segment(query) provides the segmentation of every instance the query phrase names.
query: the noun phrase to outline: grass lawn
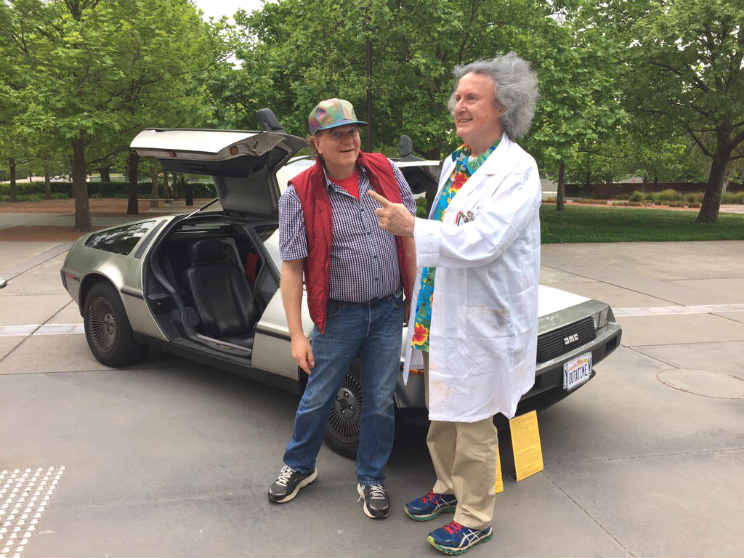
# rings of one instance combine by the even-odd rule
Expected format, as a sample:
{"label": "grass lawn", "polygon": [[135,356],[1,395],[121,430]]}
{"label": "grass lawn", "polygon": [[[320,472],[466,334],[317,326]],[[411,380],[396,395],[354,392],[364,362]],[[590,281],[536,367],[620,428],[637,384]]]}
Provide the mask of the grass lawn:
{"label": "grass lawn", "polygon": [[698,211],[681,211],[649,209],[602,207],[590,206],[566,206],[564,211],[558,212],[553,204],[547,204],[540,207],[541,221],[542,243],[609,242],[634,241],[679,241],[702,240],[744,240],[744,214],[720,214],[717,224],[694,224]]}

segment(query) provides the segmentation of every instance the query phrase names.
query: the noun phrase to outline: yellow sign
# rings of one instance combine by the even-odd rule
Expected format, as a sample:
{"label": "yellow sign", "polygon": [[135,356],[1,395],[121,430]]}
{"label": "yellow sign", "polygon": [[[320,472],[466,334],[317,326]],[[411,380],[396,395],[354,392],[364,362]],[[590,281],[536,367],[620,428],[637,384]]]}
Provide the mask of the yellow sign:
{"label": "yellow sign", "polygon": [[496,448],[497,466],[496,477],[494,485],[494,493],[497,494],[504,491],[503,480],[502,475],[500,455],[499,449],[497,444]]}
{"label": "yellow sign", "polygon": [[543,470],[544,466],[536,411],[531,412],[515,417],[509,421],[512,440],[516,478],[517,482]]}

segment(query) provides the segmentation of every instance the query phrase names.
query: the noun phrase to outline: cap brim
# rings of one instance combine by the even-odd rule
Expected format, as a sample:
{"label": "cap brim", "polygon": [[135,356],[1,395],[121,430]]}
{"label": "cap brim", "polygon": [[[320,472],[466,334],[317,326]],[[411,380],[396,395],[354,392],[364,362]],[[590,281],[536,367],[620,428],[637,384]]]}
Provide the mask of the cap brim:
{"label": "cap brim", "polygon": [[320,131],[331,129],[342,126],[349,125],[356,125],[365,126],[369,124],[363,121],[355,120],[342,120],[344,121],[335,122],[332,124],[316,129],[315,132]]}

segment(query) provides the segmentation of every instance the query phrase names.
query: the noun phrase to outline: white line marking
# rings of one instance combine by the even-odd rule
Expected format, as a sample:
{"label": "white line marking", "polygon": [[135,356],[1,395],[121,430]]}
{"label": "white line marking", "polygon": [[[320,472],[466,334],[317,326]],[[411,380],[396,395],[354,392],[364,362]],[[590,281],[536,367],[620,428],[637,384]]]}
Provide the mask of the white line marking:
{"label": "white line marking", "polygon": [[724,313],[744,312],[744,304],[716,304],[712,305],[674,306],[644,307],[635,307],[613,308],[613,312],[616,317],[639,317],[701,314]]}
{"label": "white line marking", "polygon": [[0,337],[24,337],[33,334],[34,336],[41,335],[76,335],[84,333],[84,328],[82,323],[71,323],[67,324],[47,324],[39,326],[39,324],[0,326]]}

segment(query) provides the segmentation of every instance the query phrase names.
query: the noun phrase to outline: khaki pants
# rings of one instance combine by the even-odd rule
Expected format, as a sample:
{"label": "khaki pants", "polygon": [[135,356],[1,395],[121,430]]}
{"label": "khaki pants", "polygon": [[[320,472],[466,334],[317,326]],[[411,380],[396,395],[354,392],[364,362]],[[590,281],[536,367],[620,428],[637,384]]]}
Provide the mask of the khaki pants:
{"label": "khaki pants", "polygon": [[[480,421],[471,423],[457,422],[431,421],[427,436],[427,443],[437,479],[433,488],[434,493],[454,494],[458,501],[454,520],[467,527],[475,529],[483,529],[489,526],[492,520],[496,494],[495,489],[499,463],[498,456],[498,434],[491,417]],[[428,353],[424,353],[426,400],[428,407]]]}

